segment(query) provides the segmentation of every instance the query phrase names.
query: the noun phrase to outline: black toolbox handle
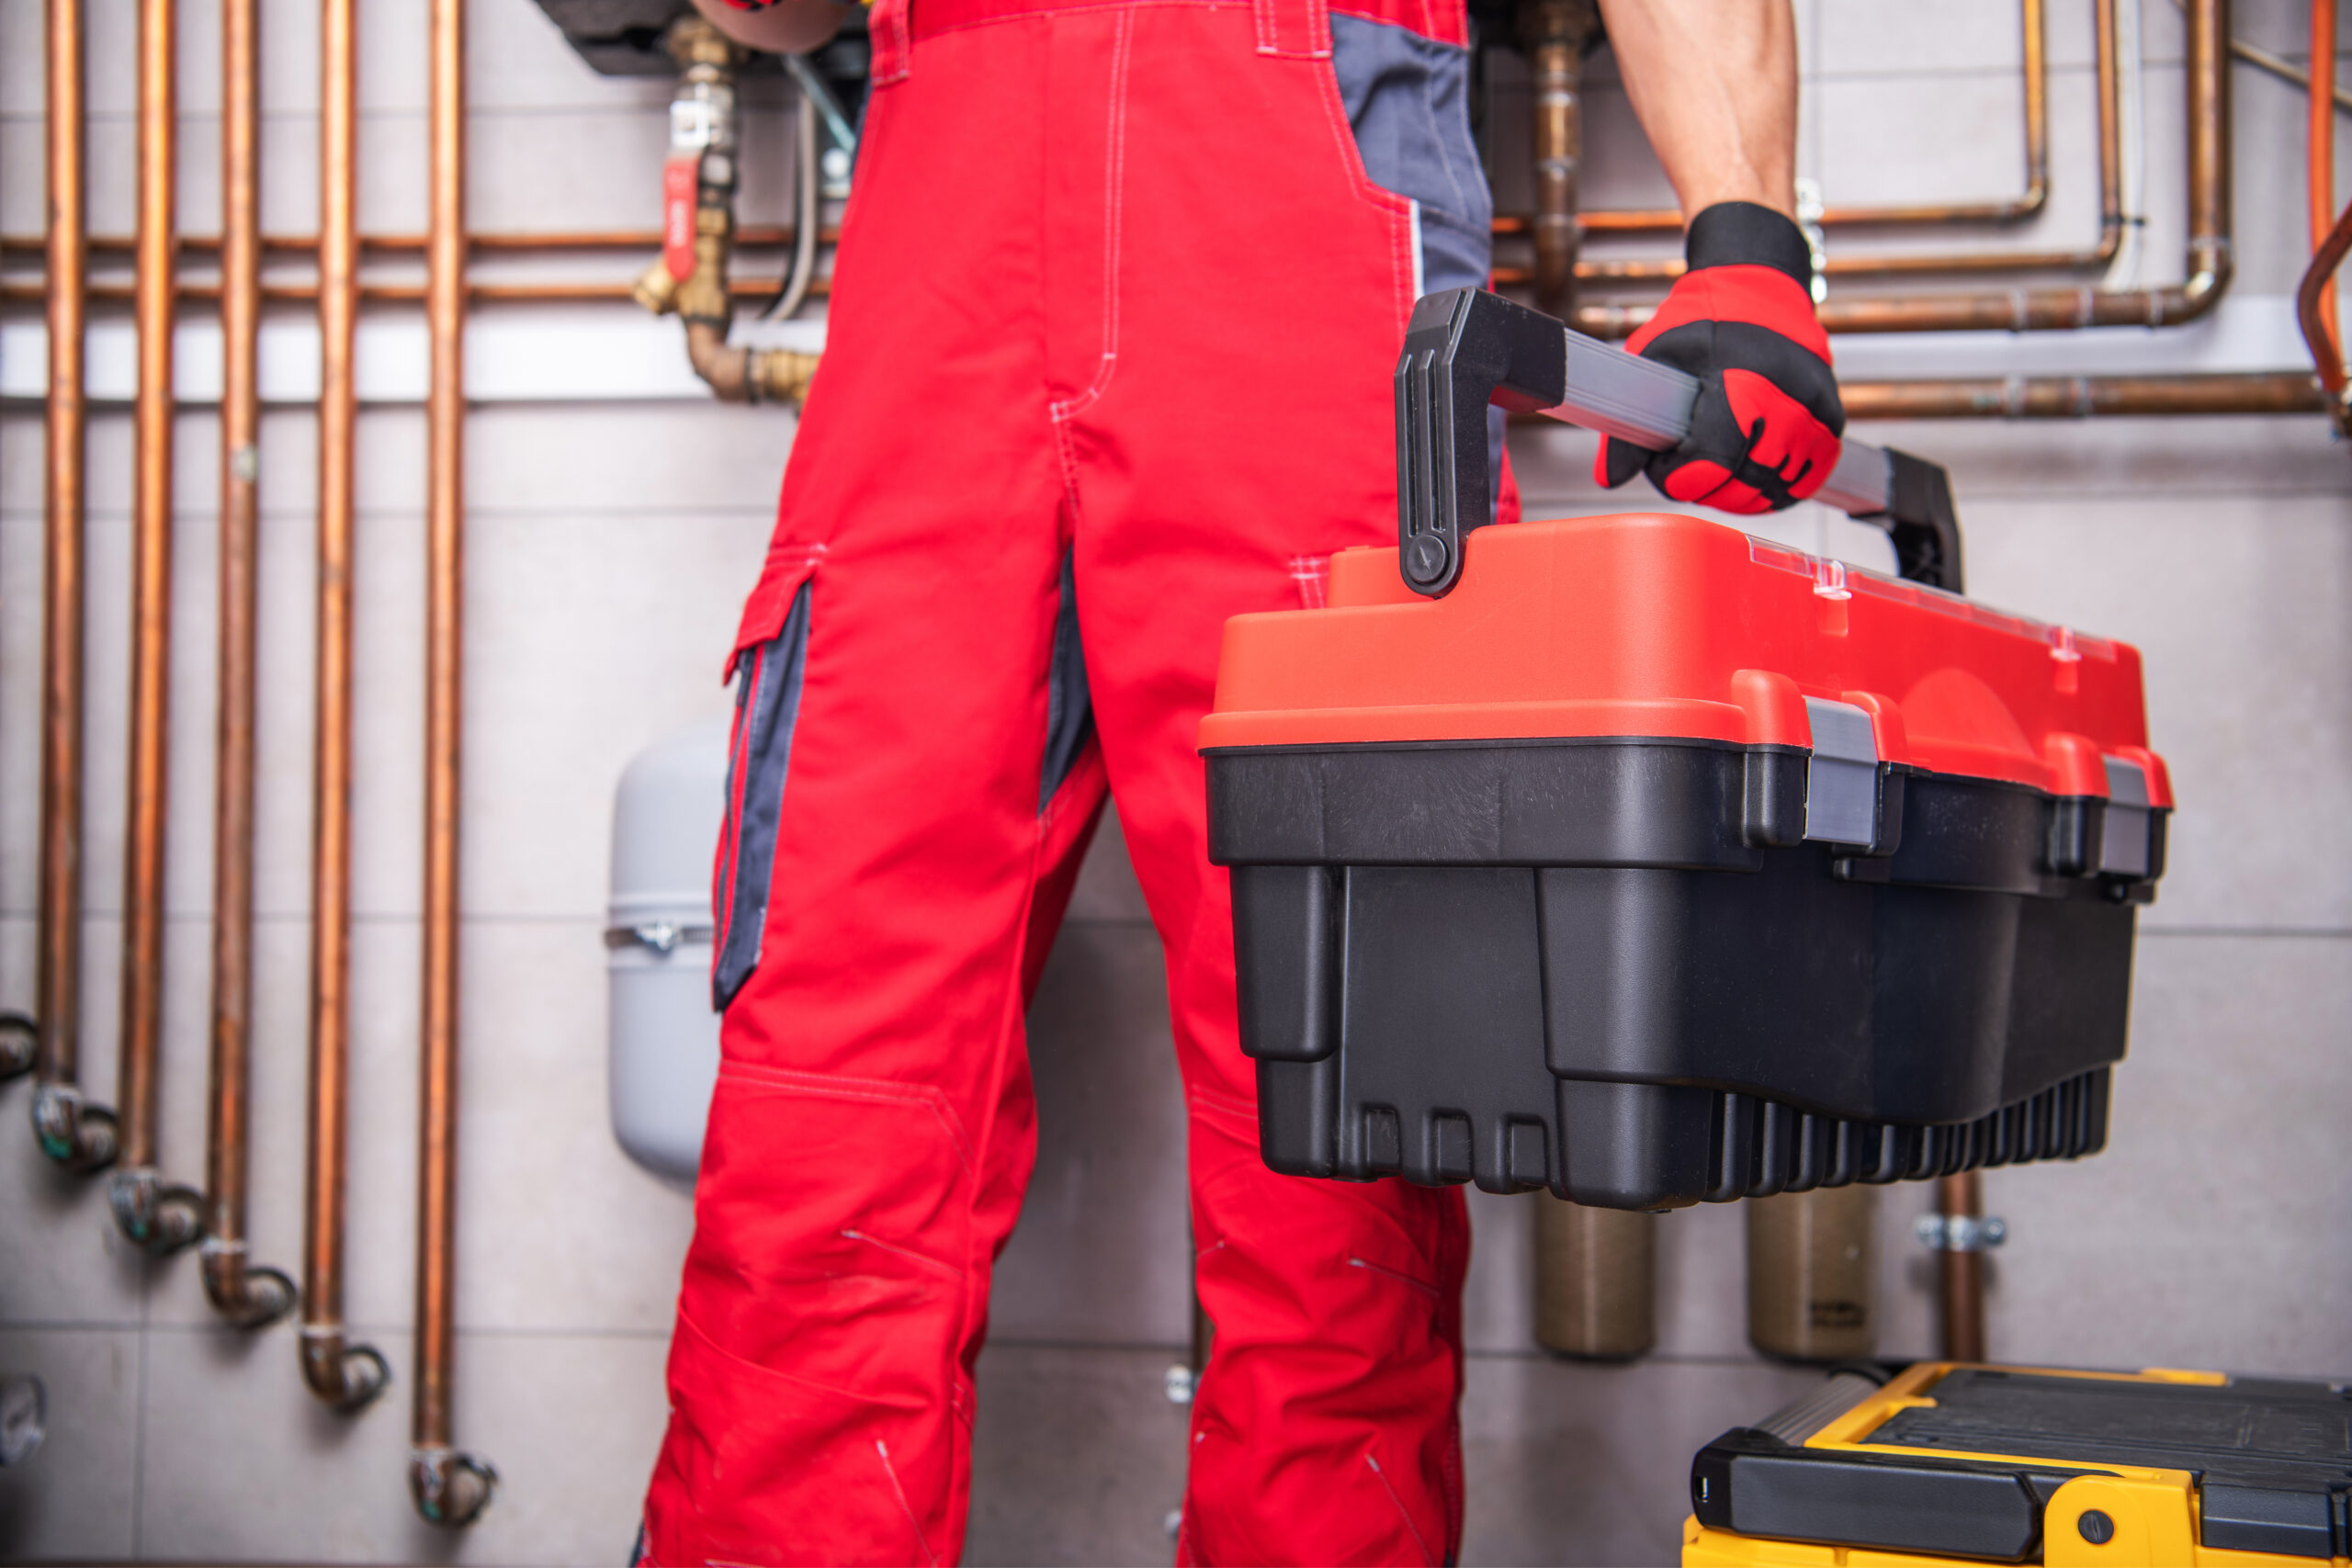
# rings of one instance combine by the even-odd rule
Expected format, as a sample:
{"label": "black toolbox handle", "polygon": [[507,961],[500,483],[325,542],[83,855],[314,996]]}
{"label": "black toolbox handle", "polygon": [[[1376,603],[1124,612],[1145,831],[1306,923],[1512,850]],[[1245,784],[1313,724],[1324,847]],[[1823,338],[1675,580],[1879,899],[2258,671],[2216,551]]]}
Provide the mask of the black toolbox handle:
{"label": "black toolbox handle", "polygon": [[[1657,450],[1673,445],[1688,432],[1698,379],[1575,332],[1555,319],[1489,291],[1464,288],[1423,296],[1411,313],[1394,382],[1397,428],[1400,573],[1413,591],[1434,598],[1451,591],[1459,578],[1466,533],[1493,521],[1486,410],[1490,403],[1515,412],[1534,412]],[[1958,593],[1962,585],[1959,525],[1947,473],[1939,464],[1849,437],[1843,441],[1839,463],[1815,498],[1883,528],[1894,540],[1902,577]]]}

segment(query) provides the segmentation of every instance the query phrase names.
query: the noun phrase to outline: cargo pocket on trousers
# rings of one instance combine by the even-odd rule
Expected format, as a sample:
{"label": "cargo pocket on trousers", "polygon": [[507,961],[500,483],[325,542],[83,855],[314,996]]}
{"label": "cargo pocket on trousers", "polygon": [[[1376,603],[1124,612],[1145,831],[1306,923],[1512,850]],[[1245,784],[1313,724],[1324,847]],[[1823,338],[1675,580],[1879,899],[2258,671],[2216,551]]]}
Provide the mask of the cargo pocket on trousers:
{"label": "cargo pocket on trousers", "polygon": [[714,897],[715,949],[712,1005],[722,1011],[757,967],[771,893],[783,799],[801,694],[809,629],[812,582],[801,582],[780,628],[764,641],[739,649],[736,659],[737,701],[728,778],[728,796]]}

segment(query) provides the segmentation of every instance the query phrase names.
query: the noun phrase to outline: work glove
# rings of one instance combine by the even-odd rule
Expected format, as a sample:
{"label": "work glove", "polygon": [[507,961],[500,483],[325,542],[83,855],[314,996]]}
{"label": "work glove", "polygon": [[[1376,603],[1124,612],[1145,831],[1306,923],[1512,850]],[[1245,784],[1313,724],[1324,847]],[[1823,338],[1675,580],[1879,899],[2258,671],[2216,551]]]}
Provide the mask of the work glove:
{"label": "work glove", "polygon": [[1667,498],[1742,513],[1783,510],[1824,485],[1838,458],[1844,419],[1826,334],[1815,318],[1810,292],[1811,257],[1804,234],[1790,218],[1754,203],[1724,201],[1702,210],[1687,228],[1685,271],[1649,321],[1628,340],[1626,349],[1683,371],[1702,380],[1689,434],[1678,446],[1655,452],[1613,437],[1602,440],[1596,466],[1597,482],[1614,489],[1644,470]]}

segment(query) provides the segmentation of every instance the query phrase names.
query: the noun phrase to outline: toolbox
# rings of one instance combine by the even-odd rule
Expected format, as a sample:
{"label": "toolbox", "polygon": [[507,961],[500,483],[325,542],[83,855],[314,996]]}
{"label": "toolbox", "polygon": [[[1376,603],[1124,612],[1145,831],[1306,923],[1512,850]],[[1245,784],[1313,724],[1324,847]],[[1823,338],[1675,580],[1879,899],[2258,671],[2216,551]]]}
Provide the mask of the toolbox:
{"label": "toolbox", "polygon": [[1905,1368],[1843,1368],[1812,1393],[1751,1427],[1734,1428],[1701,1450],[1693,1461],[1682,1559],[1686,1568],[1977,1562],[2154,1565],[2341,1563],[2352,1555],[2352,1392],[2337,1383],[2167,1370],[2125,1374],[1928,1362]]}
{"label": "toolbox", "polygon": [[1212,860],[1230,867],[1242,1044],[1256,1062],[1263,1157],[1286,1174],[1550,1190],[1589,1205],[1657,1208],[2086,1155],[2105,1142],[2110,1066],[2123,1055],[2135,915],[2161,875],[2171,794],[2163,761],[2147,749],[2139,654],[2129,646],[1987,609],[1957,595],[1960,539],[1939,469],[1849,440],[1830,493],[1887,525],[1912,581],[1879,577],[1687,515],[1643,513],[1483,528],[1487,400],[1626,433],[1672,428],[1642,397],[1689,380],[1478,290],[1453,290],[1421,302],[1399,371],[1400,547],[1336,556],[1325,609],[1238,616],[1227,626],[1215,707],[1202,724]]}

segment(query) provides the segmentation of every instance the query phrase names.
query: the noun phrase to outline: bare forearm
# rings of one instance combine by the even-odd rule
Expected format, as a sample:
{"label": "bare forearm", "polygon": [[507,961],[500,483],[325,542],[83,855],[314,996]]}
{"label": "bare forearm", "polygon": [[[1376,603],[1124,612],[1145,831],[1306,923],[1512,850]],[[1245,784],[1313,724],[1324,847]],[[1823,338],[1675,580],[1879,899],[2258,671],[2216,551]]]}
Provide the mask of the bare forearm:
{"label": "bare forearm", "polygon": [[842,0],[783,0],[759,10],[739,9],[722,0],[694,0],[696,9],[720,31],[745,47],[773,53],[802,53],[821,46],[833,37],[853,7]]}
{"label": "bare forearm", "polygon": [[1677,193],[1684,220],[1719,201],[1748,201],[1793,216],[1797,79],[1794,27],[1790,0],[1600,0],[1608,35],[1634,107]]}

